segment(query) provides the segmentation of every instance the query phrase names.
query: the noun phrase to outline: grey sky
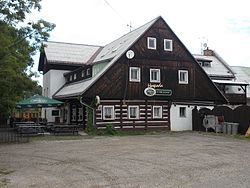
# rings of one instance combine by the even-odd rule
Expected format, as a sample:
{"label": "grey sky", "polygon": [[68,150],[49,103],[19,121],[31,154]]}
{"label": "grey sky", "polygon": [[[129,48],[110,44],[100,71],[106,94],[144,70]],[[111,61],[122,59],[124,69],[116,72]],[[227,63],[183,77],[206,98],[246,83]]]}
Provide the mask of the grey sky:
{"label": "grey sky", "polygon": [[[205,1],[201,0],[157,0],[153,1],[131,0],[73,0],[69,1],[63,0],[43,0],[41,13],[33,14],[28,18],[32,20],[42,18],[56,24],[56,28],[51,34],[50,41],[68,42],[86,44],[104,45],[129,32],[129,28],[127,25],[131,22],[133,29],[142,25],[158,16],[162,16],[185,45],[192,53],[200,53],[201,49],[201,43],[207,43],[209,48],[216,50],[226,61],[229,65],[250,66],[250,20],[249,1],[245,0],[230,1],[222,0],[209,0]],[[37,69],[37,64],[35,64],[35,69]],[[37,63],[38,58],[34,59]]]}

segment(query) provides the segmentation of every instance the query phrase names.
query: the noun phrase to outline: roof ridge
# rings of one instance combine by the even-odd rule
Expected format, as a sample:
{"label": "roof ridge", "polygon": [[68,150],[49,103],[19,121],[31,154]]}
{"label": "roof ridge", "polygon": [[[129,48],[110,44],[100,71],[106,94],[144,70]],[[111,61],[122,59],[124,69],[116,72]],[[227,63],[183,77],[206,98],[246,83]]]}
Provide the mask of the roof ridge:
{"label": "roof ridge", "polygon": [[77,43],[65,42],[51,41],[45,41],[42,43],[55,43],[62,44],[77,45],[86,46],[101,47],[105,47],[100,45],[85,44]]}

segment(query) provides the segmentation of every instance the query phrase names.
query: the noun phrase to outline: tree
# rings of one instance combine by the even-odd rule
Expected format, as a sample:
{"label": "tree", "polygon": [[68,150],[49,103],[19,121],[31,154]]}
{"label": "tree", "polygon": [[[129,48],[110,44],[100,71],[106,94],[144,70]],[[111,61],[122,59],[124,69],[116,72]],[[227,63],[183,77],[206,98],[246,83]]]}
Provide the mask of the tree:
{"label": "tree", "polygon": [[15,103],[26,97],[28,97],[36,92],[40,91],[37,82],[33,81],[31,78],[35,73],[30,70],[33,65],[33,61],[32,57],[41,47],[41,42],[48,40],[50,31],[54,29],[55,25],[41,19],[36,22],[25,23],[26,15],[34,11],[40,11],[41,7],[41,0],[0,0],[0,117],[6,117],[10,115],[15,106]]}

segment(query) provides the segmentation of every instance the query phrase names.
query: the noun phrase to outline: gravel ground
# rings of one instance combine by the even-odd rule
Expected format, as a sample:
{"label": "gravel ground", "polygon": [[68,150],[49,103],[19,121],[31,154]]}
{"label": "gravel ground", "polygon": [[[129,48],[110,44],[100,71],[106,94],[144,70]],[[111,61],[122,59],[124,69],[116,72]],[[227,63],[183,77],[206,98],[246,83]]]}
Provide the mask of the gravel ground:
{"label": "gravel ground", "polygon": [[16,187],[20,188],[37,187],[49,187],[54,188],[69,187],[73,188],[78,187],[144,187],[221,187],[231,188],[240,187],[250,187],[250,142],[247,140],[240,140],[230,137],[200,134],[195,132],[189,132],[185,133],[168,133],[156,135],[131,136],[117,137],[99,137],[89,138],[84,136],[79,140],[73,140],[35,141],[24,144],[18,144],[0,145],[0,187]]}

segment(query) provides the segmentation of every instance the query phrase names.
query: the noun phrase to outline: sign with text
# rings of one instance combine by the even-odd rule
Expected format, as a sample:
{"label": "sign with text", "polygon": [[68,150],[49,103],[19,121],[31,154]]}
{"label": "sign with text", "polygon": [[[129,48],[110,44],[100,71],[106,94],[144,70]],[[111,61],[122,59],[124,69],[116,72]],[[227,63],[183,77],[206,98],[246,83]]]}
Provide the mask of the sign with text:
{"label": "sign with text", "polygon": [[154,89],[156,90],[156,94],[154,95],[161,96],[171,96],[172,94],[172,90],[170,89]]}

